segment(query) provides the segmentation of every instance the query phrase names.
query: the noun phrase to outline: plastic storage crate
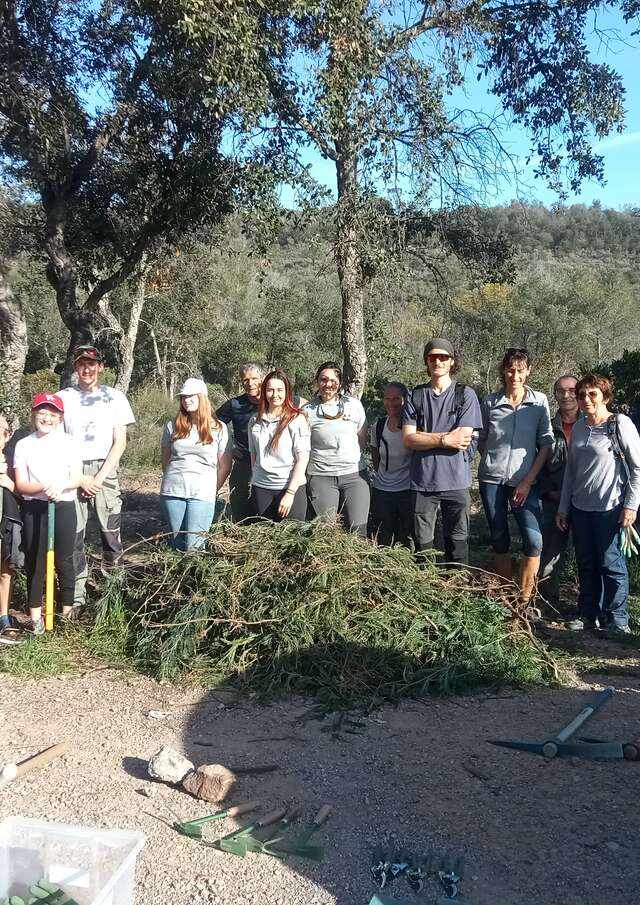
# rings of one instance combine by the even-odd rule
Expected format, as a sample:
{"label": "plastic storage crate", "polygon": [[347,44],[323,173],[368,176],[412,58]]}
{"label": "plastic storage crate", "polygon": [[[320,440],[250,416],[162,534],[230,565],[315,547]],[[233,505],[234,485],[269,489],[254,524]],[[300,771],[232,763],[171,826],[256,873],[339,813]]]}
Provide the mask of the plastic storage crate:
{"label": "plastic storage crate", "polygon": [[11,817],[0,823],[0,898],[15,895],[29,900],[29,887],[42,878],[59,886],[79,905],[133,905],[135,886],[135,861],[146,840],[143,833],[134,831],[65,825],[21,817]]}

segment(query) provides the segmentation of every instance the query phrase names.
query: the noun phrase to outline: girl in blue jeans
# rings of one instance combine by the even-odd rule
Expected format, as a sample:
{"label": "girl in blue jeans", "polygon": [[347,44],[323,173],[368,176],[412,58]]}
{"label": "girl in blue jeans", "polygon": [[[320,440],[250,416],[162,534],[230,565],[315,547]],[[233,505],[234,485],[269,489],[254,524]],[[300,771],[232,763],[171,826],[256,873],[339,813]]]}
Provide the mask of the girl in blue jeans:
{"label": "girl in blue jeans", "polygon": [[510,508],[522,536],[523,552],[519,577],[520,599],[526,606],[534,595],[542,548],[542,524],[540,503],[535,486],[536,479],[548,457],[553,441],[547,396],[528,387],[527,381],[531,372],[530,356],[525,348],[511,348],[506,350],[500,366],[502,389],[484,398],[481,404],[483,426],[479,438],[481,457],[478,474],[481,496],[490,530],[497,574],[510,581],[512,576],[508,514]]}
{"label": "girl in blue jeans", "polygon": [[185,551],[203,546],[206,533],[210,528],[214,518],[217,493],[227,479],[231,466],[231,451],[227,427],[213,415],[208,396],[208,386],[200,379],[188,378],[179,391],[180,407],[175,420],[166,423],[161,442],[161,456],[163,476],[160,492],[163,507],[171,532],[171,545],[175,550]]}

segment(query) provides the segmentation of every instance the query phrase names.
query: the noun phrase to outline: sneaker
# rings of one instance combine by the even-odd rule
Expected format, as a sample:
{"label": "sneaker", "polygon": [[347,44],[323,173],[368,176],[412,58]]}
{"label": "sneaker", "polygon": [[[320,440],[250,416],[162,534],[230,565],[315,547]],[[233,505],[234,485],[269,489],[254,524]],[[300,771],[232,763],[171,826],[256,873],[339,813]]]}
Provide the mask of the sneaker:
{"label": "sneaker", "polygon": [[45,635],[45,630],[44,621],[42,619],[35,621],[31,620],[26,624],[24,628],[26,632],[34,636],[38,635]]}
{"label": "sneaker", "polygon": [[605,629],[605,637],[610,640],[617,640],[631,634],[631,631],[628,625],[620,625],[612,623]]}
{"label": "sneaker", "polygon": [[0,616],[0,644],[7,645],[12,645],[19,644],[24,638],[21,630],[22,626],[14,616]]}
{"label": "sneaker", "polygon": [[566,625],[569,630],[574,632],[587,631],[596,631],[598,627],[595,620],[586,619],[578,617],[568,622]]}

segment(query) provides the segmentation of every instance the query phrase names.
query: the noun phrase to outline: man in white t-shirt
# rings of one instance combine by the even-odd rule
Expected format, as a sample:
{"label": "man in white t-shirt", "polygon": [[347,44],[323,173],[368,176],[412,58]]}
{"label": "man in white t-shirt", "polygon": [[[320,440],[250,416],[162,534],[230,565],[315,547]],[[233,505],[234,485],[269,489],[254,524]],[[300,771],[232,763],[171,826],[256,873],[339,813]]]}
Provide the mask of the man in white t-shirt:
{"label": "man in white t-shirt", "polygon": [[99,526],[102,544],[102,573],[117,571],[122,554],[121,529],[121,495],[117,471],[119,462],[127,444],[127,425],[134,423],[135,419],[129,402],[121,391],[98,383],[104,366],[100,352],[94,346],[80,346],[74,352],[74,368],[79,383],[60,392],[64,402],[64,429],[79,442],[83,461],[83,480],[79,490],[77,506],[77,532],[75,554],[76,577],[75,606],[84,604],[88,569],[84,549],[85,533],[90,507],[94,512]]}

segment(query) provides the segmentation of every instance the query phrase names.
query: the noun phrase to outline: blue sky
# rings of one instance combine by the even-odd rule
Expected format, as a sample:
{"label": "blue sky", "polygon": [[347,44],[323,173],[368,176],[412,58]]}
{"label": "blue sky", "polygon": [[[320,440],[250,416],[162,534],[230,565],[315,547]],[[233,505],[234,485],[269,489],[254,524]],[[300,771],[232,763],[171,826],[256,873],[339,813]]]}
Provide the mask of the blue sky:
{"label": "blue sky", "polygon": [[[569,193],[566,204],[579,203],[590,204],[597,199],[606,207],[621,209],[627,206],[640,207],[640,67],[639,36],[629,37],[631,29],[623,24],[621,19],[609,15],[606,22],[600,19],[599,26],[617,28],[626,35],[626,43],[618,42],[614,48],[604,46],[595,36],[591,43],[594,58],[599,62],[606,62],[622,76],[626,91],[626,121],[624,134],[614,134],[594,144],[594,148],[604,158],[606,183],[584,182],[579,194]],[[518,182],[505,180],[497,184],[493,196],[486,199],[486,203],[507,203],[515,198],[522,200],[538,200],[549,206],[559,200],[556,193],[546,187],[544,181],[533,177],[533,167],[527,168],[525,158],[529,147],[527,133],[512,126],[503,133],[504,143],[517,160]],[[487,91],[487,86],[477,82],[472,71],[465,94],[460,91],[453,101],[461,106],[491,114],[499,110],[497,99]],[[316,152],[309,150],[305,156],[315,178],[335,193],[335,168],[331,161],[324,160]],[[286,188],[282,195],[282,204],[293,204],[293,196]]]}

